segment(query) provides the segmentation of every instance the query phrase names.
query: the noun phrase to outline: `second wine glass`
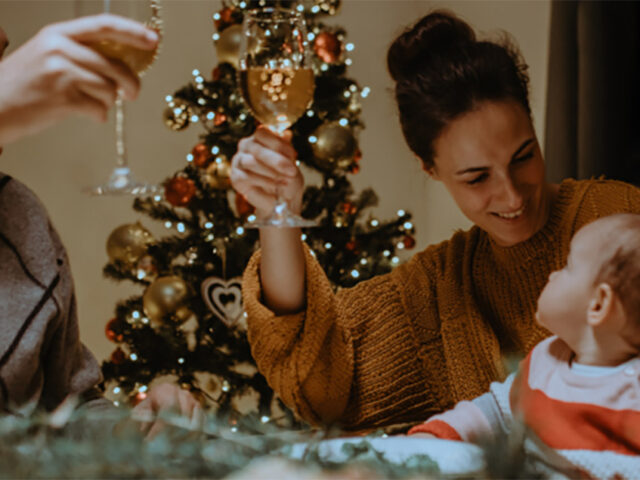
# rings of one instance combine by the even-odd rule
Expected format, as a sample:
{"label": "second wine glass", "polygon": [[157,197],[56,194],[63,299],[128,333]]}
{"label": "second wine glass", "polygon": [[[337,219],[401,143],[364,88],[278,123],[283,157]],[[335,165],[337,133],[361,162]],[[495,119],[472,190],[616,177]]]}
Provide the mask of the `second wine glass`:
{"label": "second wine glass", "polygon": [[[85,192],[94,195],[132,195],[139,196],[152,194],[160,190],[159,186],[140,181],[135,178],[128,164],[127,149],[125,138],[125,121],[124,102],[122,97],[118,92],[115,105],[116,165],[107,181],[103,184],[85,189]],[[162,35],[162,21],[160,13],[160,0],[102,0],[103,12],[124,16],[143,23],[157,32],[160,39]],[[139,76],[143,75],[157,58],[159,46],[152,50],[146,50],[107,40],[103,40],[88,45],[106,57],[120,61],[128,67]]]}
{"label": "second wine glass", "polygon": [[[240,56],[239,82],[244,100],[257,120],[279,135],[283,134],[307,109],[313,100],[315,82],[313,70],[310,65],[305,22],[303,17],[298,11],[269,7],[249,11],[245,14]],[[273,210],[269,217],[251,222],[246,226],[253,227],[308,227],[318,225],[315,221],[302,218],[290,211],[286,201],[278,188],[276,193],[277,199]]]}

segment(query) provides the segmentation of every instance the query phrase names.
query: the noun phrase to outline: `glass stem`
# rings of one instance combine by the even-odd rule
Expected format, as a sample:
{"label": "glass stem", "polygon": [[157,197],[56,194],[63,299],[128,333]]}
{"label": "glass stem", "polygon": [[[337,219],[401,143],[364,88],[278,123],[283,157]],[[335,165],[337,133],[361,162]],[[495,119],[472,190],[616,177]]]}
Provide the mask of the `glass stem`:
{"label": "glass stem", "polygon": [[115,104],[115,123],[116,145],[116,158],[117,166],[121,168],[127,168],[128,166],[127,156],[124,127],[125,119],[124,102],[122,96],[118,92]]}

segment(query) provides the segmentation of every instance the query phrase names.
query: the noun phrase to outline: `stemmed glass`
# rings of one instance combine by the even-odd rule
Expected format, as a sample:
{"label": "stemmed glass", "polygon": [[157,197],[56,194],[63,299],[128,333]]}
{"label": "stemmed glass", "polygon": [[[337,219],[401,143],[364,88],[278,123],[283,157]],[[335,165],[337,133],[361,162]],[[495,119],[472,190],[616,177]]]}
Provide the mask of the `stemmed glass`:
{"label": "stemmed glass", "polygon": [[[257,120],[281,136],[307,109],[313,100],[314,86],[314,74],[309,62],[306,28],[304,18],[298,11],[269,7],[247,11],[244,18],[242,41],[240,46],[239,81],[244,100]],[[276,194],[277,198],[273,211],[267,218],[250,222],[247,227],[306,227],[318,225],[315,221],[305,219],[291,212],[278,186]]]}
{"label": "stemmed glass", "polygon": [[[129,194],[138,196],[152,194],[160,190],[159,186],[139,181],[134,177],[128,164],[124,123],[125,119],[124,102],[122,96],[118,93],[115,104],[116,165],[106,183],[85,189],[85,192],[94,195],[114,195]],[[162,22],[160,12],[161,7],[160,0],[102,0],[104,12],[125,16],[145,24],[156,31],[160,38],[162,34]],[[107,57],[121,61],[140,76],[150,67],[157,57],[158,49],[152,50],[144,50],[108,40],[104,40],[89,44],[89,46]]]}

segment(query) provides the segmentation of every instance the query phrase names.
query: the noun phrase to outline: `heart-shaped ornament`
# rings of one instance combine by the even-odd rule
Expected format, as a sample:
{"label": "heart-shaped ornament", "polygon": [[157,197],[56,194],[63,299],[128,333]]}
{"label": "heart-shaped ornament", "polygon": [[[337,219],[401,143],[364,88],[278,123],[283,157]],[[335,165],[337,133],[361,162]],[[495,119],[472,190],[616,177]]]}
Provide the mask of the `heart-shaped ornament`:
{"label": "heart-shaped ornament", "polygon": [[227,280],[222,279],[218,277],[209,277],[202,282],[201,289],[202,295],[205,302],[212,312],[229,327],[235,326],[242,317],[243,312],[241,290],[241,278],[237,277]]}

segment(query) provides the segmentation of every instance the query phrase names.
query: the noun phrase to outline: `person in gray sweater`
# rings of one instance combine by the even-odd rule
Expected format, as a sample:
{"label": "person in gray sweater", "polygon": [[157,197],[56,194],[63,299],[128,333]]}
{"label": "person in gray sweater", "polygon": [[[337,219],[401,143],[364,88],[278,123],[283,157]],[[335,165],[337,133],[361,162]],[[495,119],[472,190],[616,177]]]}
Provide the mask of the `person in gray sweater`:
{"label": "person in gray sweater", "polygon": [[[45,208],[34,193],[11,176],[0,173],[0,413],[25,416],[39,410],[53,411],[68,398],[77,398],[85,406],[104,408],[110,403],[101,395],[98,385],[103,379],[95,356],[80,342],[74,287],[67,254]],[[74,114],[87,116],[104,122],[119,90],[128,99],[136,98],[139,90],[139,78],[122,64],[106,58],[86,46],[85,42],[107,39],[147,49],[156,48],[158,40],[156,33],[138,23],[121,17],[105,14],[48,25],[6,58],[1,59],[9,39],[0,27],[0,154],[2,145],[36,133]],[[174,409],[194,420],[203,414],[194,396],[174,385],[164,384],[151,389],[147,398],[135,408],[139,417],[144,417],[143,428],[153,433],[161,424],[154,415],[164,409]]]}

